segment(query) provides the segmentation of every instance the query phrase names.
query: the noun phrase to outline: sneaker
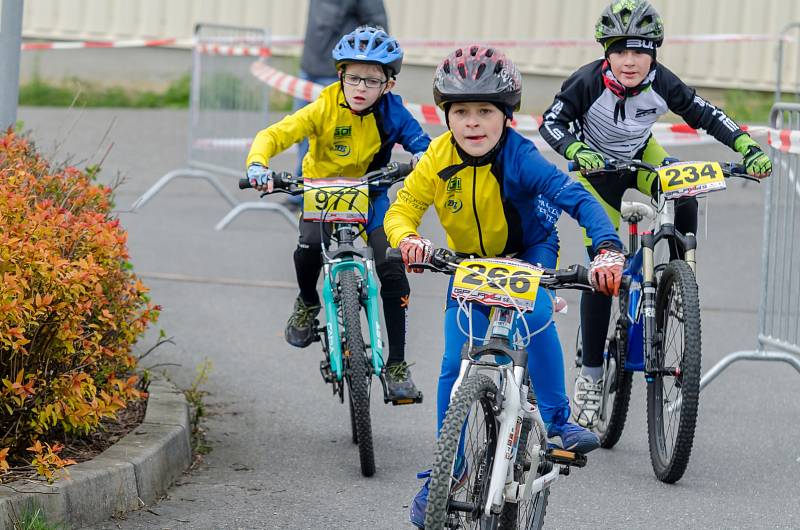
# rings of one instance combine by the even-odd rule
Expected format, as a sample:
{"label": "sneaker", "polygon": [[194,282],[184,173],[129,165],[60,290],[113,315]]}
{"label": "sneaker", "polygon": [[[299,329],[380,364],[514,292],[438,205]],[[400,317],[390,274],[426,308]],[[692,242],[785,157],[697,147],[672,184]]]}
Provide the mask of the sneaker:
{"label": "sneaker", "polygon": [[404,361],[393,364],[387,366],[385,376],[387,391],[387,400],[392,401],[418,400],[421,396],[421,392],[417,388],[411,378],[410,365]]}
{"label": "sneaker", "polygon": [[409,519],[412,524],[418,528],[424,530],[425,514],[429,492],[431,470],[430,469],[417,474],[417,479],[426,479],[423,485],[412,501],[410,508]]}
{"label": "sneaker", "polygon": [[321,305],[306,305],[304,301],[298,296],[295,303],[293,312],[288,321],[285,331],[285,338],[288,343],[299,348],[304,348],[311,344],[316,337],[316,316],[320,313]]}
{"label": "sneaker", "polygon": [[602,379],[594,383],[591,378],[579,374],[576,379],[574,389],[572,416],[579,425],[590,429],[595,426],[599,418],[603,383]]}
{"label": "sneaker", "polygon": [[601,442],[596,434],[580,426],[565,421],[562,423],[557,420],[548,425],[547,435],[550,448],[558,448],[571,451],[582,454],[585,454],[599,447]]}
{"label": "sneaker", "polygon": [[[409,520],[416,527],[424,530],[424,524],[429,492],[431,469],[417,474],[417,479],[426,479],[423,485],[412,501],[410,508]],[[463,458],[456,461],[456,470],[454,474],[455,481],[450,491],[456,491],[466,484],[468,476],[468,468]]]}

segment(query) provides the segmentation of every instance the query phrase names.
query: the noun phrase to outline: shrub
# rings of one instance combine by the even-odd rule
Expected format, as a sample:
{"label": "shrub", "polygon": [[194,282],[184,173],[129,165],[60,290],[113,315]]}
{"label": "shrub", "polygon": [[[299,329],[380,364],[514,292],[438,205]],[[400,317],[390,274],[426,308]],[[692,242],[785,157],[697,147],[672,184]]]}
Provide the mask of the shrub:
{"label": "shrub", "polygon": [[127,234],[111,214],[111,190],[92,183],[92,176],[73,167],[54,169],[27,142],[10,131],[0,139],[0,475],[15,465],[31,466],[50,479],[52,471],[71,462],[58,458],[60,445],[53,441],[67,434],[85,434],[95,429],[103,418],[111,418],[130,401],[142,397],[133,371],[137,360],[131,353],[132,344],[157,317],[159,308],[150,303],[144,286],[132,273],[126,248]]}

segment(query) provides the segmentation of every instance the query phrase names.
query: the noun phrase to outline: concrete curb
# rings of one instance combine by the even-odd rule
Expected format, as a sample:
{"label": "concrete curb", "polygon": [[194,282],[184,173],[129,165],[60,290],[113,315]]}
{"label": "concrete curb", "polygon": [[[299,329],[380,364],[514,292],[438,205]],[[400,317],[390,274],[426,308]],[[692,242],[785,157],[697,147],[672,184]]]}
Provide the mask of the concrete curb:
{"label": "concrete curb", "polygon": [[151,504],[167,491],[169,487],[191,464],[191,455],[189,408],[183,394],[170,384],[160,380],[153,380],[148,388],[149,396],[144,422],[117,443],[95,458],[68,468],[69,476],[50,484],[23,482],[14,484],[15,491],[0,485],[0,530],[13,530],[13,517],[19,517],[27,510],[40,508],[46,520],[73,528],[104,521],[114,516]]}

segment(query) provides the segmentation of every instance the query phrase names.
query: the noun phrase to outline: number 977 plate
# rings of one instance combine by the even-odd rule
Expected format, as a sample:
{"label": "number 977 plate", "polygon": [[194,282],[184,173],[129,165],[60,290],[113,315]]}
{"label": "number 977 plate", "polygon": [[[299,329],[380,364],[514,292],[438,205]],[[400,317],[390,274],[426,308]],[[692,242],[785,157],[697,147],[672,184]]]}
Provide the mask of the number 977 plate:
{"label": "number 977 plate", "polygon": [[500,306],[509,308],[518,307],[526,312],[533,309],[538,290],[539,282],[544,270],[519,260],[497,258],[499,259],[488,259],[464,260],[455,272],[451,297],[455,299],[477,302],[486,305]]}
{"label": "number 977 plate", "polygon": [[658,176],[660,180],[661,190],[666,199],[673,199],[692,196],[725,189],[726,184],[720,164],[716,162],[679,162],[658,168]]}
{"label": "number 977 plate", "polygon": [[368,185],[359,179],[350,179],[338,178],[326,178],[304,179],[304,219],[308,221],[354,223],[366,223],[368,219],[369,202]]}

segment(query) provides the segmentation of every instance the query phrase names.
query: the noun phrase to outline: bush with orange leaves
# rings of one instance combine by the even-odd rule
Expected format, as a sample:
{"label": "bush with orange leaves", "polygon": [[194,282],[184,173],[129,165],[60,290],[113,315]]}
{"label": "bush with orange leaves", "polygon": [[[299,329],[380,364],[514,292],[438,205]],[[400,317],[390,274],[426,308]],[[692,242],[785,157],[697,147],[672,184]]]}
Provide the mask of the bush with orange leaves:
{"label": "bush with orange leaves", "polygon": [[111,418],[131,400],[143,397],[133,372],[137,361],[131,353],[132,346],[149,324],[157,319],[159,307],[150,303],[144,286],[131,271],[126,246],[127,234],[111,214],[111,190],[93,183],[92,176],[73,167],[54,169],[23,139],[10,131],[0,138],[0,477],[17,466],[34,469],[49,479],[53,471],[72,462],[57,456],[61,446],[53,441],[66,435],[85,434],[96,428],[104,418]]}

